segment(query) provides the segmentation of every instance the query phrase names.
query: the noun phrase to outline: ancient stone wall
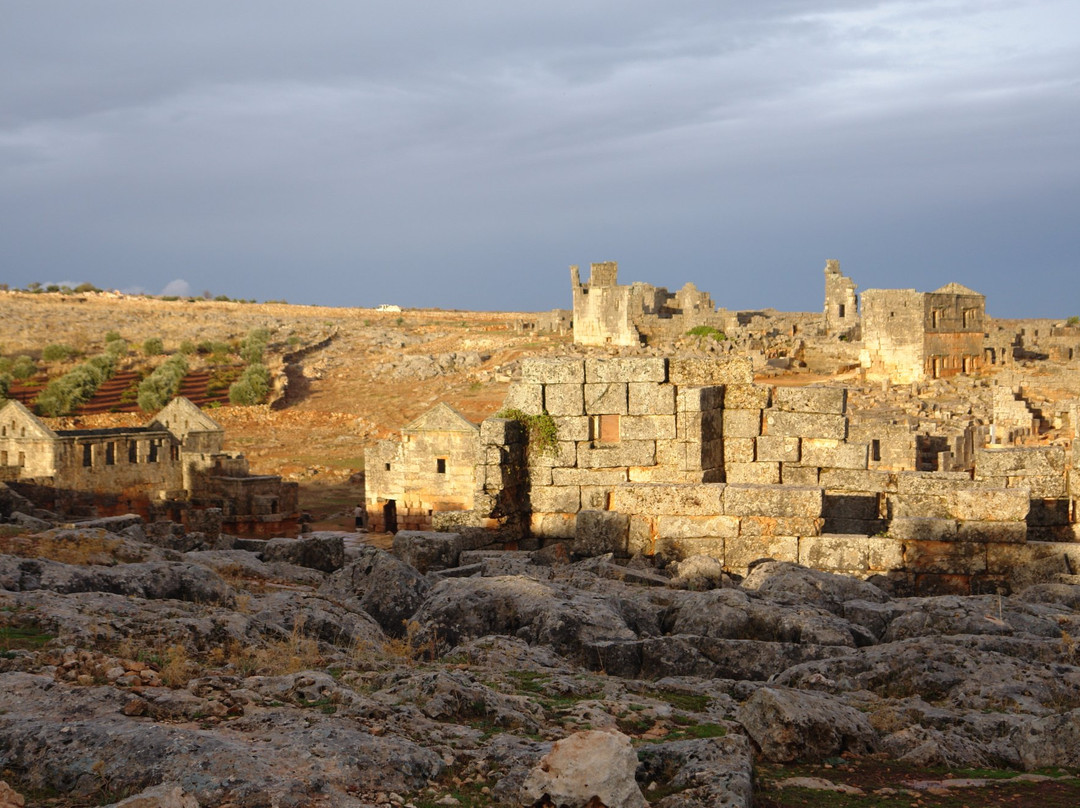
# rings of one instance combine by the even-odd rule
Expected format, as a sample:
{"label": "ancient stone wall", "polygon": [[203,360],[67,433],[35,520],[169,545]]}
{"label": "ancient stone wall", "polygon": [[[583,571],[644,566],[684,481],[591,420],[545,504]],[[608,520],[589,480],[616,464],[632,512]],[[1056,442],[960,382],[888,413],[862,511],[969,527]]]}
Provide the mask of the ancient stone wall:
{"label": "ancient stone wall", "polygon": [[924,364],[923,327],[925,320],[925,304],[922,294],[913,289],[891,290],[867,289],[862,296],[862,318],[861,329],[863,345],[859,359],[869,381],[889,381],[895,384],[906,384],[923,379]]}
{"label": "ancient stone wall", "polygon": [[858,298],[856,294],[856,284],[849,278],[841,274],[839,261],[834,259],[826,260],[825,276],[824,332],[827,336],[851,334],[859,323]]}

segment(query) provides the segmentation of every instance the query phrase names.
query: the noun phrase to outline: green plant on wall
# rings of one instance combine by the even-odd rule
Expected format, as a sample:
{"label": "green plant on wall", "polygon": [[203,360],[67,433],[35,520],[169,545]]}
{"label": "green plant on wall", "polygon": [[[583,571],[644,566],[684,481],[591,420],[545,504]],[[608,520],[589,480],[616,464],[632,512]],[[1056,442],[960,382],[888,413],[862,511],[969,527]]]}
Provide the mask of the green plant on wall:
{"label": "green plant on wall", "polygon": [[496,413],[494,417],[507,419],[516,421],[522,424],[526,431],[528,438],[530,452],[535,452],[541,455],[555,456],[558,451],[558,428],[552,416],[545,411],[539,414],[530,415],[517,408],[507,408]]}
{"label": "green plant on wall", "polygon": [[688,336],[705,337],[710,337],[716,341],[725,341],[727,338],[725,333],[709,325],[699,325],[690,329],[686,332]]}

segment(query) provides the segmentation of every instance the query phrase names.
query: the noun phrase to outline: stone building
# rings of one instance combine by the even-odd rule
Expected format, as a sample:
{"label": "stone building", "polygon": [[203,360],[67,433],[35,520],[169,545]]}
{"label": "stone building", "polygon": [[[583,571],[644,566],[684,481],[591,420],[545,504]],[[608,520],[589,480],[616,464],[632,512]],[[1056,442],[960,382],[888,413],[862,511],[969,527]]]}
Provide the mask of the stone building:
{"label": "stone building", "polygon": [[437,512],[470,510],[473,506],[478,428],[446,403],[439,403],[403,428],[400,441],[383,441],[365,451],[365,497],[368,528],[378,532],[395,532],[399,529],[422,530],[431,528],[433,514]]}
{"label": "stone building", "polygon": [[857,285],[849,278],[841,274],[839,260],[828,259],[824,270],[825,281],[824,331],[826,336],[851,335],[859,324],[858,298],[856,291]]}
{"label": "stone building", "polygon": [[189,509],[221,508],[226,526],[234,532],[259,533],[265,530],[279,531],[297,519],[297,485],[285,483],[276,475],[250,475],[246,457],[223,452],[224,429],[186,398],[174,398],[143,427],[53,430],[18,401],[9,401],[0,411],[0,467],[6,467],[4,478],[43,507],[70,515],[113,515],[135,511],[149,518],[166,515],[185,522]]}
{"label": "stone building", "polygon": [[635,283],[628,286],[617,284],[617,262],[591,263],[589,281],[582,283],[577,265],[571,267],[574,342],[581,345],[598,346],[636,346],[660,339],[671,339],[685,334],[687,330],[698,325],[711,325],[723,331],[724,316],[717,313],[711,297],[689,283],[675,293],[646,283]]}
{"label": "stone building", "polygon": [[753,382],[748,359],[641,358],[530,359],[523,362],[521,379],[508,393],[507,403],[533,414],[549,413],[558,429],[552,451],[529,450],[518,423],[493,417],[481,424],[476,455],[474,510],[434,516],[433,524],[468,538],[470,546],[483,545],[475,532],[503,528],[499,541],[570,541],[574,553],[658,556],[672,560],[695,554],[713,555],[733,572],[744,572],[755,559],[767,557],[860,576],[884,575],[909,592],[984,591],[1007,585],[1017,566],[1027,561],[1080,563],[1073,499],[1078,491],[1066,452],[1059,448],[980,448],[974,434],[930,448],[942,455],[971,455],[971,471],[911,471],[890,469],[873,432],[863,431],[857,440],[849,430],[844,387],[770,387]]}
{"label": "stone building", "polygon": [[859,359],[869,380],[903,384],[925,379],[946,378],[962,373],[974,373],[983,367],[986,325],[985,296],[954,282],[933,292],[921,293],[912,289],[894,290],[869,289],[862,295],[861,329],[863,344]]}

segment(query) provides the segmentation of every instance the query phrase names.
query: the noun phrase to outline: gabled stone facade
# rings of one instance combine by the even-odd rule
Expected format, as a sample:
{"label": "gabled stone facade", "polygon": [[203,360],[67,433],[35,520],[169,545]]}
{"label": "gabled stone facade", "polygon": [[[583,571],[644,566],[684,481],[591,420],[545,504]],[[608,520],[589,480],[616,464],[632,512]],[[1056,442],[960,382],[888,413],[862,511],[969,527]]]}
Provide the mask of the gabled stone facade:
{"label": "gabled stone facade", "polygon": [[29,493],[46,508],[73,515],[112,515],[134,511],[150,518],[165,515],[184,521],[189,508],[221,508],[226,526],[235,532],[258,533],[268,529],[278,532],[298,519],[297,487],[274,475],[250,475],[245,457],[223,452],[224,429],[186,398],[174,398],[146,426],[125,428],[53,430],[17,401],[9,401],[0,411],[0,467],[6,467],[4,478]]}
{"label": "gabled stone facade", "polygon": [[403,428],[400,441],[383,441],[365,451],[365,497],[368,528],[378,532],[395,532],[399,529],[422,530],[431,528],[433,513],[470,510],[473,506],[479,429],[446,403],[440,403]]}

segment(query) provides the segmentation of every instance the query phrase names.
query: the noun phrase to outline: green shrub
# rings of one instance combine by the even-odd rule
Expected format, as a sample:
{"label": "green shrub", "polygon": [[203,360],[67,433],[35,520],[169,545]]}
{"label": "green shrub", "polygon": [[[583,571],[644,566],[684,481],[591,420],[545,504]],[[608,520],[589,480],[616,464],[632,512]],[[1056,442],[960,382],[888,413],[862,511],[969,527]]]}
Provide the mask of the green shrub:
{"label": "green shrub", "polygon": [[541,455],[555,456],[558,451],[558,428],[552,416],[545,411],[537,415],[530,415],[517,408],[507,408],[496,413],[494,417],[508,419],[517,421],[525,427],[528,436],[530,452],[535,452]]}
{"label": "green shrub", "polygon": [[249,364],[254,364],[261,363],[263,359],[263,355],[270,338],[270,331],[265,328],[257,328],[250,331],[240,346],[239,353],[242,359]]}
{"label": "green shrub", "polygon": [[106,332],[104,339],[106,343],[118,341],[122,339],[122,338],[119,332],[114,330],[109,330],[111,331]]}
{"label": "green shrub", "polygon": [[36,403],[38,410],[46,416],[54,417],[66,414],[90,400],[99,387],[115,373],[117,362],[116,354],[106,352],[92,357],[64,375],[50,382],[37,396]]}
{"label": "green shrub", "polygon": [[8,396],[10,388],[10,377],[5,374],[0,374],[0,404],[3,404],[6,400]]}
{"label": "green shrub", "polygon": [[1080,316],[1075,316],[1075,315],[1068,318],[1066,322],[1066,326],[1073,327],[1080,326]]}
{"label": "green shrub", "polygon": [[688,336],[705,337],[710,337],[717,341],[723,341],[727,339],[726,334],[712,326],[708,325],[699,325],[690,329],[686,332]]}
{"label": "green shrub", "polygon": [[97,292],[102,291],[92,284],[87,282],[85,282],[78,285],[73,290],[78,293]]}
{"label": "green shrub", "polygon": [[164,351],[164,345],[162,339],[155,337],[144,340],[142,347],[143,353],[147,356],[156,356],[162,354]]}
{"label": "green shrub", "polygon": [[139,407],[146,412],[154,412],[160,409],[177,395],[184,377],[188,370],[187,359],[181,354],[177,354],[171,357],[156,369],[139,384],[137,399]]}
{"label": "green shrub", "polygon": [[127,342],[122,339],[114,339],[116,340],[107,341],[105,347],[106,352],[118,358],[122,357],[127,355],[128,347]]}
{"label": "green shrub", "polygon": [[179,352],[185,355],[191,355],[196,353],[198,347],[191,340],[183,340],[179,346]]}
{"label": "green shrub", "polygon": [[248,366],[238,379],[229,387],[229,399],[232,404],[239,405],[252,405],[262,403],[269,394],[271,386],[271,377],[268,369],[260,363],[255,363]]}
{"label": "green shrub", "polygon": [[46,361],[52,362],[65,360],[73,356],[78,352],[72,347],[65,344],[56,343],[47,345],[42,352],[42,358]]}
{"label": "green shrub", "polygon": [[37,374],[38,369],[32,358],[26,355],[20,355],[15,360],[10,371],[12,378],[19,380],[26,380],[31,378]]}

